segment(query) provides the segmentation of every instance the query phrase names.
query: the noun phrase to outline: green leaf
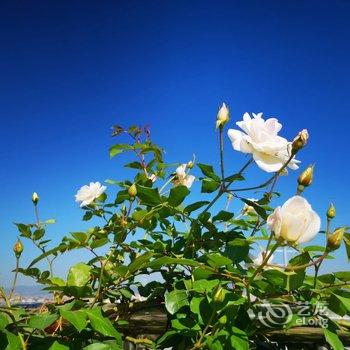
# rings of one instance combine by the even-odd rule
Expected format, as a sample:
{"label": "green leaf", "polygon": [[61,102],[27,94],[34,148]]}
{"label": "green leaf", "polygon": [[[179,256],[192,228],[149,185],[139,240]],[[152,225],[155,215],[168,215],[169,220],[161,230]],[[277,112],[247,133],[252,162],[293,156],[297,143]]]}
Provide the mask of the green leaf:
{"label": "green leaf", "polygon": [[38,229],[34,231],[32,238],[34,240],[38,240],[44,236],[45,232],[45,230],[43,229]]}
{"label": "green leaf", "polygon": [[334,296],[341,301],[342,305],[344,306],[347,311],[348,316],[350,313],[350,298],[347,298],[334,293],[333,294]]}
{"label": "green leaf", "polygon": [[55,341],[48,350],[69,350],[69,347],[59,343],[60,342]]}
{"label": "green leaf", "polygon": [[112,158],[121,153],[127,150],[132,150],[133,148],[133,147],[127,144],[117,144],[110,147],[109,152],[110,158]]}
{"label": "green leaf", "polygon": [[100,333],[105,336],[109,336],[115,338],[118,344],[122,345],[122,339],[120,334],[115,328],[109,319],[103,316],[101,310],[101,308],[97,307],[98,308],[84,310],[84,311],[87,315],[90,321],[92,328],[96,331]]}
{"label": "green leaf", "polygon": [[331,346],[333,350],[344,350],[344,347],[341,341],[338,336],[335,332],[331,332],[329,329],[325,328],[323,328],[324,332],[324,335],[327,342]]}
{"label": "green leaf", "polygon": [[227,221],[231,219],[234,215],[234,213],[221,210],[218,214],[213,217],[212,220],[213,222],[218,221]]}
{"label": "green leaf", "polygon": [[141,163],[139,162],[134,161],[134,162],[129,163],[123,166],[126,167],[136,169],[141,169],[139,170],[143,169],[143,167]]}
{"label": "green leaf", "polygon": [[0,313],[0,330],[4,330],[6,326],[10,323],[10,320],[8,315],[4,313]]}
{"label": "green leaf", "polygon": [[44,253],[40,255],[32,261],[28,267],[26,268],[28,269],[30,268],[38,262],[47,257],[60,251],[62,248],[63,247],[59,246],[54,248],[50,250],[49,250]]}
{"label": "green leaf", "polygon": [[83,310],[71,311],[61,309],[60,312],[61,316],[68,321],[80,332],[84,329],[86,328],[87,322],[87,316],[85,312]]}
{"label": "green leaf", "polygon": [[350,233],[345,233],[344,235],[344,239],[347,255],[349,262],[350,260]]}
{"label": "green leaf", "polygon": [[69,269],[69,270],[67,278],[67,286],[70,286],[81,287],[85,286],[90,279],[90,272],[91,268],[90,266],[83,263],[78,263],[74,265]]}
{"label": "green leaf", "polygon": [[220,183],[211,179],[207,178],[204,178],[202,181],[201,192],[204,193],[211,193],[218,189],[220,185]]}
{"label": "green leaf", "polygon": [[182,203],[186,196],[190,193],[189,189],[185,186],[180,185],[175,187],[170,190],[170,193],[168,198],[168,202],[170,206],[176,207]]}
{"label": "green leaf", "polygon": [[86,242],[88,236],[87,235],[85,232],[72,232],[71,234],[78,242],[82,243]]}
{"label": "green leaf", "polygon": [[334,276],[338,279],[342,281],[350,281],[350,271],[340,271],[335,273],[334,272]]}
{"label": "green leaf", "polygon": [[201,164],[203,163],[199,163],[197,164],[200,169],[204,175],[216,181],[216,182],[220,182],[220,180],[221,180],[219,176],[215,174],[215,172],[212,166],[211,165]]}
{"label": "green leaf", "polygon": [[155,206],[161,204],[162,202],[159,194],[158,189],[137,185],[137,197],[141,200],[142,204],[151,206]]}
{"label": "green leaf", "polygon": [[190,213],[204,206],[209,204],[211,202],[207,201],[199,201],[185,207],[184,212]]}
{"label": "green leaf", "polygon": [[150,258],[153,256],[153,252],[146,252],[146,253],[137,257],[134,261],[129,264],[128,269],[128,273],[131,274],[140,269],[140,268],[144,268],[147,262],[149,262]]}
{"label": "green leaf", "polygon": [[229,182],[231,183],[235,181],[243,181],[244,179],[244,177],[240,174],[234,174],[230,176],[225,178],[225,182]]}
{"label": "green leaf", "polygon": [[185,290],[175,290],[170,292],[165,295],[165,304],[166,308],[171,315],[175,314],[180,308],[189,304],[187,293]]}
{"label": "green leaf", "polygon": [[249,350],[249,345],[248,338],[247,334],[243,331],[235,327],[232,327],[232,331],[231,342],[232,345],[235,350]]}
{"label": "green leaf", "polygon": [[213,267],[219,267],[228,265],[232,265],[232,260],[224,256],[219,253],[212,253],[207,255],[208,261],[208,265],[212,266]]}
{"label": "green leaf", "polygon": [[107,238],[99,238],[101,239],[96,239],[90,244],[90,248],[94,249],[100,247],[101,247],[109,243],[109,239]]}
{"label": "green leaf", "polygon": [[55,314],[44,313],[36,315],[30,317],[29,322],[29,327],[37,329],[43,330],[57,320],[58,316],[58,315]]}
{"label": "green leaf", "polygon": [[18,229],[21,234],[21,236],[29,238],[31,237],[31,230],[29,226],[30,225],[27,225],[19,223],[15,223],[15,225],[16,225]]}
{"label": "green leaf", "polygon": [[217,287],[220,282],[218,279],[210,280],[201,279],[193,282],[192,287],[193,290],[199,293],[203,293],[212,291],[213,290]]}
{"label": "green leaf", "polygon": [[[2,331],[6,334],[6,336],[8,344],[5,350],[18,350],[22,349],[22,347],[20,339],[18,336],[6,330]],[[3,345],[2,343],[1,345]]]}
{"label": "green leaf", "polygon": [[176,264],[186,266],[191,266],[196,267],[201,265],[200,263],[194,260],[190,259],[182,258],[162,257],[157,259],[156,259],[146,264],[144,267],[149,267],[153,269],[158,269],[163,266]]}

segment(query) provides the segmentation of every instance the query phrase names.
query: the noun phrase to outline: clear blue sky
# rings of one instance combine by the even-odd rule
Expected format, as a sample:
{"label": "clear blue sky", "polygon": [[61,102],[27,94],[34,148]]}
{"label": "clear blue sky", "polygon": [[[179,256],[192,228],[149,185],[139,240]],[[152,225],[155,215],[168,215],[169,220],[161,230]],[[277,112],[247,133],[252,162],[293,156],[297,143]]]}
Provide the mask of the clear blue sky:
{"label": "clear blue sky", "polygon": [[[75,191],[87,182],[127,176],[117,160],[110,161],[107,150],[113,141],[110,137],[110,127],[114,124],[150,124],[154,140],[166,148],[168,161],[188,161],[195,152],[199,161],[217,163],[217,141],[214,127],[217,108],[224,101],[231,107],[231,127],[246,112],[263,112],[267,116],[276,116],[283,124],[282,135],[290,139],[303,127],[310,131],[310,143],[299,157],[304,166],[316,161],[316,174],[314,185],[305,195],[321,216],[331,200],[337,205],[336,225],[349,224],[349,182],[350,170],[348,162],[349,112],[350,1],[271,1],[49,1],[32,1],[3,1],[0,6],[1,72],[0,99],[0,141],[1,181],[0,224],[1,284],[8,284],[10,267],[13,262],[12,246],[17,235],[12,221],[29,222],[33,220],[31,193],[36,190],[41,196],[41,213],[43,218],[56,218],[58,223],[50,229],[49,235],[57,243],[65,233],[87,227],[80,220],[81,212],[74,200]],[[276,205],[281,203],[294,193],[297,173],[291,172],[289,178],[283,178],[279,188],[285,195]],[[233,171],[243,163],[242,155],[233,151],[226,139],[226,164]],[[62,274],[70,262],[85,258],[78,253],[60,262],[56,273]],[[23,262],[29,261],[35,252],[27,244]],[[263,172],[253,169],[249,180],[264,178]],[[331,267],[347,268],[343,258],[339,257],[339,262]]]}

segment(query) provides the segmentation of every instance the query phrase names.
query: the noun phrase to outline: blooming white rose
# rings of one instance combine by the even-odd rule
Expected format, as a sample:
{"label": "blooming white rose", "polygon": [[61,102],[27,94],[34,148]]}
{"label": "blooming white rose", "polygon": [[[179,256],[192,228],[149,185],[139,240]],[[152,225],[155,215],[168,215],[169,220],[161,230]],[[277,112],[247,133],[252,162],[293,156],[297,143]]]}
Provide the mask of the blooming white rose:
{"label": "blooming white rose", "polygon": [[176,170],[176,175],[174,181],[173,179],[174,186],[183,185],[189,188],[191,187],[195,179],[195,176],[191,175],[186,173],[187,164],[181,164]]}
{"label": "blooming white rose", "polygon": [[276,238],[280,238],[294,244],[300,244],[312,240],[320,230],[321,221],[319,216],[312,208],[306,199],[300,196],[296,195],[287,200],[282,207],[277,207],[271,215],[267,218],[267,223],[269,227],[273,232]]}
{"label": "blooming white rose", "polygon": [[100,182],[89,182],[91,183],[80,188],[75,196],[76,200],[76,202],[81,202],[80,207],[82,207],[86,206],[90,204],[106,190],[106,186],[101,186]]}
{"label": "blooming white rose", "polygon": [[[235,150],[245,153],[251,153],[255,161],[260,168],[267,172],[276,172],[286,163],[290,156],[290,152],[291,144],[285,138],[278,136],[278,132],[281,130],[282,126],[276,118],[270,118],[265,121],[262,117],[262,113],[254,114],[252,119],[248,113],[243,114],[243,120],[236,123],[244,132],[233,129],[228,129],[228,135]],[[288,167],[295,170],[298,166],[299,161],[293,158],[289,163]]]}

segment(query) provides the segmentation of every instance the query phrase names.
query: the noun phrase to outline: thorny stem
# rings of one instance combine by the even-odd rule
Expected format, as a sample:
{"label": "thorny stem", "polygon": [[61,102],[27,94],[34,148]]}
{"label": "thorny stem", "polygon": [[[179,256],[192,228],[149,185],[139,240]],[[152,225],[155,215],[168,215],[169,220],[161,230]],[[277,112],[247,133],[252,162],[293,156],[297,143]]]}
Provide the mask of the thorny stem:
{"label": "thorny stem", "polygon": [[[38,206],[36,202],[34,205],[35,210],[36,224],[37,228],[40,229],[42,228],[40,220]],[[48,263],[49,267],[50,275],[53,276],[53,272],[52,265],[53,260],[49,260],[51,259],[48,257],[46,257],[46,259]],[[35,246],[43,252],[41,253],[45,253],[45,249],[41,247],[33,240],[32,240]]]}
{"label": "thorny stem", "polygon": [[[226,186],[226,190],[223,186],[220,186],[219,192],[217,194],[204,210],[202,213],[204,213],[208,211],[216,202],[222,195],[222,194],[226,192],[227,187],[231,185],[234,181],[235,180],[231,180]],[[251,158],[241,169],[237,174],[237,175],[241,175],[249,165],[253,162],[253,158]]]}
{"label": "thorny stem", "polygon": [[263,188],[267,186],[275,180],[284,170],[288,165],[295,155],[293,152],[285,164],[269,179],[265,182],[260,185],[246,188],[235,189],[229,190],[232,192],[246,191]]}
{"label": "thorny stem", "polygon": [[12,287],[11,290],[9,297],[9,299],[11,299],[15,291],[15,289],[17,282],[19,266],[20,257],[16,256],[16,260],[15,275],[13,281]]}
{"label": "thorny stem", "polygon": [[225,177],[224,174],[224,166],[223,149],[223,126],[220,126],[219,130],[219,134],[220,152],[220,162],[221,174],[222,184],[224,184]]}
{"label": "thorny stem", "polygon": [[308,267],[314,266],[322,262],[326,257],[329,253],[329,251],[325,251],[320,257],[313,261],[309,263],[301,265],[289,265],[284,267],[280,265],[270,264],[267,265],[270,267],[284,268],[287,271],[295,271],[304,269]]}

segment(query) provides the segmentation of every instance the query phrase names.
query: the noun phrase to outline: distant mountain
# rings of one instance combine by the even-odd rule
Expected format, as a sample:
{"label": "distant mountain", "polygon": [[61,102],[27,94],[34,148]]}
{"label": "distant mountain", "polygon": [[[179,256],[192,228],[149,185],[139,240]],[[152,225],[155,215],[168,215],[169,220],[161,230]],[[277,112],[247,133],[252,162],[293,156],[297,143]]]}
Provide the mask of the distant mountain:
{"label": "distant mountain", "polygon": [[[27,297],[34,297],[32,296],[41,297],[46,296],[49,294],[48,292],[44,290],[43,292],[42,287],[43,286],[33,285],[28,286],[20,285],[18,286],[17,286],[15,290],[15,294]],[[5,288],[5,290],[8,294],[9,293],[11,288]]]}

